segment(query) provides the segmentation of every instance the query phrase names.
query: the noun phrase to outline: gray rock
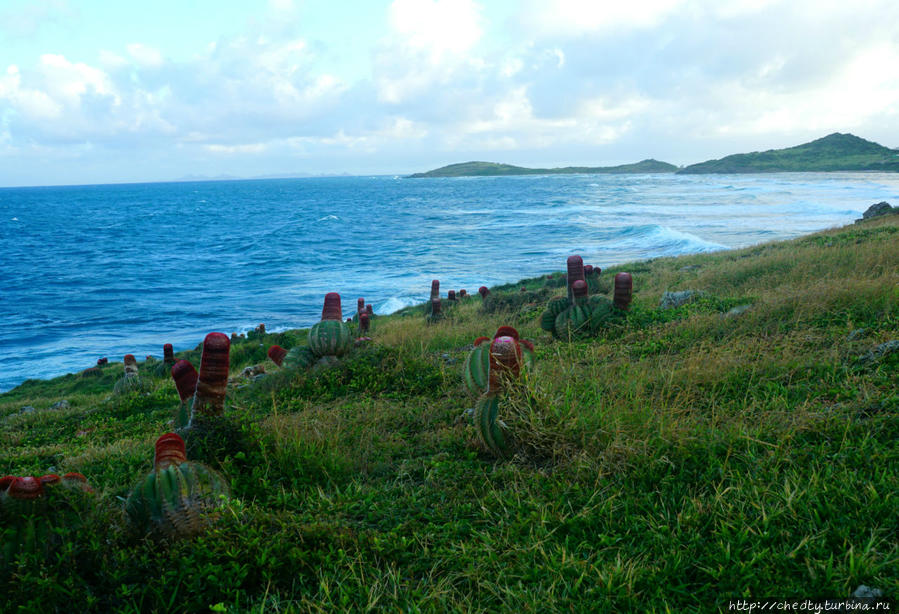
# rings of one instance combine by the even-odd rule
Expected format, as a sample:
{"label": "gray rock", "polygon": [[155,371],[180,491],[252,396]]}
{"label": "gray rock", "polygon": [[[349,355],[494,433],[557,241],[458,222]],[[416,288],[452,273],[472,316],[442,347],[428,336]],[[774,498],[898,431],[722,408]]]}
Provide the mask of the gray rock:
{"label": "gray rock", "polygon": [[883,597],[883,593],[880,589],[869,587],[865,585],[859,585],[852,595],[853,598],[860,601],[868,602],[875,601]]}
{"label": "gray rock", "polygon": [[725,315],[731,317],[737,316],[742,314],[749,310],[753,306],[750,304],[744,304],[736,306],[727,312]]}
{"label": "gray rock", "polygon": [[690,302],[695,299],[705,295],[706,293],[702,291],[692,290],[683,290],[685,291],[673,292],[666,292],[662,295],[659,306],[660,309],[669,309],[678,307]]}
{"label": "gray rock", "polygon": [[850,332],[846,339],[849,341],[854,341],[862,338],[867,335],[867,330],[863,328],[859,328],[861,329],[856,329]]}
{"label": "gray rock", "polygon": [[899,351],[899,340],[890,340],[877,346],[865,354],[859,357],[859,363],[867,364],[880,361],[891,353]]}
{"label": "gray rock", "polygon": [[62,400],[50,406],[50,409],[67,409],[70,407],[70,403],[66,400]]}
{"label": "gray rock", "polygon": [[20,409],[20,413],[25,414],[30,414],[35,412],[37,410],[32,406],[24,406]]}
{"label": "gray rock", "polygon": [[256,382],[267,377],[267,373],[259,373],[251,378],[252,382]]}
{"label": "gray rock", "polygon": [[862,219],[866,219],[894,213],[894,209],[889,203],[882,201],[872,205],[863,213]]}

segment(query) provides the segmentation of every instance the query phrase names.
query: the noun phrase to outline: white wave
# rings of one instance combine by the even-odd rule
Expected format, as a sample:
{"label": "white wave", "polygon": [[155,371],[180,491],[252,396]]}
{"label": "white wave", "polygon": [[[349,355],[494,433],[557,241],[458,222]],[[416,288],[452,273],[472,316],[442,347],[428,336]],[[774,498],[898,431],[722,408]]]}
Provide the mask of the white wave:
{"label": "white wave", "polygon": [[14,217],[10,219],[12,220],[10,221],[18,221],[20,220],[16,217]]}
{"label": "white wave", "polygon": [[374,308],[375,314],[391,314],[403,308],[424,302],[424,299],[416,299],[415,297],[407,296],[402,297],[391,297]]}
{"label": "white wave", "polygon": [[339,220],[340,218],[334,215],[329,215],[318,219],[317,221]]}
{"label": "white wave", "polygon": [[706,240],[690,233],[659,225],[646,225],[642,226],[631,226],[623,228],[620,236],[611,240],[613,246],[623,249],[635,249],[647,254],[668,256],[689,253],[716,251],[729,248],[728,246],[715,242]]}

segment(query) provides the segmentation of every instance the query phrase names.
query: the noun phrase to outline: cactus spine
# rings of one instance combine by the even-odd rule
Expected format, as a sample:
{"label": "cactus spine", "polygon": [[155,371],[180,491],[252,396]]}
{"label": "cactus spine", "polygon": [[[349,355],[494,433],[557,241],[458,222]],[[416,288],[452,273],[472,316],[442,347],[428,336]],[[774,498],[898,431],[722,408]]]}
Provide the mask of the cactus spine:
{"label": "cactus spine", "polygon": [[222,476],[204,464],[187,461],[184,441],[176,433],[163,434],[155,443],[154,470],[136,485],[125,504],[125,510],[131,524],[137,529],[168,538],[182,538],[196,535],[208,525],[211,513],[222,505],[229,495],[228,485]]}

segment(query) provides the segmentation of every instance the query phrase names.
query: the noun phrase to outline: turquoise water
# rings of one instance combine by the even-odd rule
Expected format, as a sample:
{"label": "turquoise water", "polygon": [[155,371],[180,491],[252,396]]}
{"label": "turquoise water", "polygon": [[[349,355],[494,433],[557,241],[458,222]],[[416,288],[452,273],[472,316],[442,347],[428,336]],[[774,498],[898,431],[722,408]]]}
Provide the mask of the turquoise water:
{"label": "turquoise water", "polygon": [[566,256],[579,252],[587,263],[602,266],[653,257],[744,246],[849,223],[874,202],[886,200],[899,205],[899,175],[851,173],[767,175],[570,175],[409,180],[397,177],[356,177],[0,189],[0,392],[31,378],[48,378],[92,366],[101,355],[117,361],[126,353],[159,355],[166,341],[178,350],[195,347],[208,331],[243,332],[263,321],[270,330],[309,326],[319,318],[324,293],[340,291],[346,313],[361,295],[380,314],[427,299],[431,279],[440,279],[443,291],[509,282],[563,268]]}

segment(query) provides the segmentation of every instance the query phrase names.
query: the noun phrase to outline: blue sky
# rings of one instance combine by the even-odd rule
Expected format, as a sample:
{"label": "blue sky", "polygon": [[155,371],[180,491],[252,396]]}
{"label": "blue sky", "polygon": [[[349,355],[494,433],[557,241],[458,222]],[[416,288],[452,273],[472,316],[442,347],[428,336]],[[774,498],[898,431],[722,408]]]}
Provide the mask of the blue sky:
{"label": "blue sky", "polygon": [[683,165],[733,153],[795,145],[839,130],[899,148],[899,3],[892,0],[717,0],[548,1],[409,0],[341,2],[273,0],[266,3],[194,1],[112,2],[97,0],[0,0],[0,186],[172,180],[187,176],[252,176],[300,173],[402,174],[467,160],[486,160],[531,166],[612,165],[652,157]]}

